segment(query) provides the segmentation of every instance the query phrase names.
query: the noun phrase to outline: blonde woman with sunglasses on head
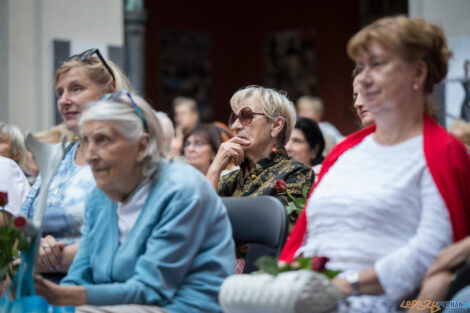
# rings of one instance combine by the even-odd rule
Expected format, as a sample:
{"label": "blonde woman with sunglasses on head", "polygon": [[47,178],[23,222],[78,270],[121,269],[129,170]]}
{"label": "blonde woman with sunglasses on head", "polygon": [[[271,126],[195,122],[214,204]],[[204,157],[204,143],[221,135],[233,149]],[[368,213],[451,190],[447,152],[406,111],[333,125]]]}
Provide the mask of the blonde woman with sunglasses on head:
{"label": "blonde woman with sunglasses on head", "polygon": [[[85,161],[83,148],[77,140],[67,144],[66,153],[50,185],[45,211],[43,232],[45,236],[41,242],[37,270],[52,280],[59,280],[67,271],[77,249],[84,208],[85,199],[87,195],[95,185],[91,172]],[[82,112],[88,105],[88,103],[99,99],[105,94],[113,91],[117,88],[130,88],[129,82],[118,67],[113,62],[104,59],[98,49],[91,49],[67,59],[56,71],[54,77],[54,88],[58,101],[58,110],[63,117],[66,128],[78,138],[79,134],[79,119]],[[28,218],[32,218],[37,202],[38,192],[41,186],[41,180],[39,176],[27,197],[21,210]]]}

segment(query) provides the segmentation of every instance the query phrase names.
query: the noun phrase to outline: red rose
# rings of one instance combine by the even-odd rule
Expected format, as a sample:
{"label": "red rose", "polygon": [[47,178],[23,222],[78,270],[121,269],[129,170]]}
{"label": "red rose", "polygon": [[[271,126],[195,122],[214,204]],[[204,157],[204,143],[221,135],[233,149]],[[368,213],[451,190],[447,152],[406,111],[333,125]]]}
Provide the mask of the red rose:
{"label": "red rose", "polygon": [[287,185],[286,185],[285,181],[281,180],[277,180],[275,183],[275,188],[280,191],[285,190],[283,189],[287,189]]}
{"label": "red rose", "polygon": [[329,258],[327,257],[321,257],[315,256],[312,261],[312,269],[313,271],[322,272],[326,271],[325,265],[329,260]]}
{"label": "red rose", "polygon": [[8,193],[6,192],[0,192],[0,205],[1,207],[5,207],[8,203]]}

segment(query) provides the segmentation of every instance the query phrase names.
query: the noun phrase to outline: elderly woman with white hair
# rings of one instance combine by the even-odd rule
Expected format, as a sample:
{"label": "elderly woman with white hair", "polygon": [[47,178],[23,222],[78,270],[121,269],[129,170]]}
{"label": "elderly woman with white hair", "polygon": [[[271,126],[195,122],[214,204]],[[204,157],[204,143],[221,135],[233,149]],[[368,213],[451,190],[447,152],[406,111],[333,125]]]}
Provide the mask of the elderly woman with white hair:
{"label": "elderly woman with white hair", "polygon": [[78,305],[76,312],[169,312],[173,313],[204,312],[221,312],[216,298],[222,281],[234,271],[235,257],[230,223],[223,203],[200,172],[188,165],[177,162],[170,162],[159,157],[162,144],[161,127],[150,106],[143,100],[122,90],[107,96],[107,100],[100,100],[83,113],[80,120],[82,139],[86,159],[91,168],[97,187],[90,195],[86,203],[82,236],[77,254],[61,286],[36,276],[36,291],[52,304],[61,305]]}
{"label": "elderly woman with white hair", "polygon": [[[233,111],[229,127],[234,131],[235,136],[221,145],[206,175],[221,196],[248,196],[271,195],[279,198],[285,206],[290,201],[286,193],[276,189],[276,180],[284,180],[287,186],[287,190],[295,197],[301,197],[302,187],[305,183],[310,191],[314,178],[314,174],[311,168],[289,157],[284,147],[289,140],[296,121],[296,114],[292,103],[285,94],[276,90],[257,86],[249,86],[238,91],[231,97],[230,104]],[[233,159],[235,165],[240,165],[240,169],[220,177],[220,174]],[[295,216],[290,217],[295,221]]]}
{"label": "elderly woman with white hair", "polygon": [[14,161],[19,165],[21,164],[26,154],[26,150],[24,141],[24,137],[20,129],[13,125],[2,122],[0,122],[0,156],[12,159]]}

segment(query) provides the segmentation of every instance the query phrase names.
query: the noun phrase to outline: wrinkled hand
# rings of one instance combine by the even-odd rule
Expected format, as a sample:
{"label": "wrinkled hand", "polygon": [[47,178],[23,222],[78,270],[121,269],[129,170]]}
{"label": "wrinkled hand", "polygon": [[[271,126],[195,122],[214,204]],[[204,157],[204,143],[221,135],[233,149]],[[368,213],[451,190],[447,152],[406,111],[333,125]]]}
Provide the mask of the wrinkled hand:
{"label": "wrinkled hand", "polygon": [[39,295],[45,298],[49,304],[57,305],[61,304],[58,302],[61,298],[61,291],[61,286],[53,282],[43,278],[41,275],[34,275],[34,280],[36,292]]}
{"label": "wrinkled hand", "polygon": [[470,237],[466,237],[468,238],[463,239],[456,243],[449,246],[441,251],[438,255],[435,262],[429,269],[426,275],[426,279],[427,278],[439,272],[444,271],[452,271],[456,268],[461,265],[470,258]]}
{"label": "wrinkled hand", "polygon": [[37,267],[37,272],[43,273],[60,272],[61,270],[61,265],[63,257],[62,252],[65,246],[64,242],[57,242],[53,236],[49,235],[41,239],[39,250],[38,260]]}
{"label": "wrinkled hand", "polygon": [[3,281],[0,282],[0,297],[4,296],[4,295],[11,283],[11,279],[7,276],[7,278]]}
{"label": "wrinkled hand", "polygon": [[61,306],[68,305],[75,306],[87,304],[86,292],[84,286],[62,286],[55,283],[51,281],[45,279],[39,275],[35,275],[34,278],[36,293],[41,296],[45,298],[49,304],[57,305]]}
{"label": "wrinkled hand", "polygon": [[250,145],[250,141],[239,137],[234,137],[229,140],[221,144],[217,153],[213,161],[211,166],[214,165],[214,167],[220,170],[220,171],[226,168],[229,163],[233,160],[234,164],[237,166],[243,162],[244,158],[244,148]]}

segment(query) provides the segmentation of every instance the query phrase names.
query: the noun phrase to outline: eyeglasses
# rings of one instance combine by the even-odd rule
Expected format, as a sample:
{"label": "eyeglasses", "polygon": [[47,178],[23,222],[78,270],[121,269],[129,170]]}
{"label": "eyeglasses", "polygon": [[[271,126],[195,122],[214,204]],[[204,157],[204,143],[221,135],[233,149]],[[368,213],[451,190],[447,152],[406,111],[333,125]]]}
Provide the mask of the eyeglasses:
{"label": "eyeglasses", "polygon": [[102,99],[118,102],[122,103],[123,102],[119,101],[122,96],[127,96],[130,101],[132,107],[137,114],[140,118],[142,122],[143,126],[145,132],[148,133],[148,126],[147,121],[141,110],[136,104],[129,91],[127,90],[117,90],[117,91],[104,95]]}
{"label": "eyeglasses", "polygon": [[113,72],[100,52],[99,49],[93,48],[95,49],[90,49],[83,52],[79,54],[73,55],[66,59],[65,63],[66,62],[72,59],[75,59],[80,62],[83,62],[88,60],[96,53],[99,59],[108,71],[112,77],[112,78],[115,83],[115,76]]}
{"label": "eyeglasses", "polygon": [[191,146],[192,145],[196,148],[200,148],[206,145],[209,145],[209,142],[205,141],[197,140],[191,142],[187,140],[184,144],[183,147],[185,149]]}
{"label": "eyeglasses", "polygon": [[240,114],[237,114],[233,112],[232,113],[230,117],[229,126],[232,130],[234,122],[238,119],[242,125],[248,125],[252,122],[254,114],[255,115],[266,115],[263,113],[257,113],[252,111],[250,107],[246,107],[242,109],[241,109],[239,113]]}

